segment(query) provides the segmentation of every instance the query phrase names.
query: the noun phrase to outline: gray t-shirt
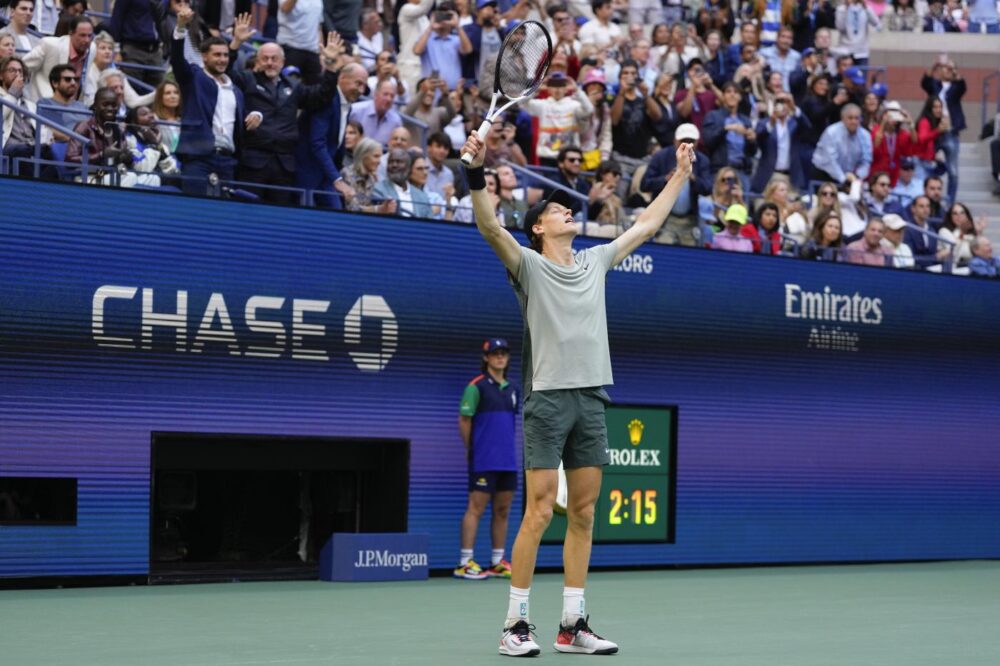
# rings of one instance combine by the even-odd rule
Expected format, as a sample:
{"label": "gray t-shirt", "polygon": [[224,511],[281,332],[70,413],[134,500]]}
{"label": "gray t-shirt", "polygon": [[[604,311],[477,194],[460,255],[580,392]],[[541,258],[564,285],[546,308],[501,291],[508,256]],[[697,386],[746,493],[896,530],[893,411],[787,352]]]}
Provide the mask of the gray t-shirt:
{"label": "gray t-shirt", "polygon": [[577,252],[572,266],[562,266],[547,259],[533,249],[522,246],[519,274],[510,279],[520,302],[525,326],[522,382],[525,398],[533,391],[606,386],[613,384],[608,339],[605,300],[606,273],[611,269],[618,249],[617,240]]}

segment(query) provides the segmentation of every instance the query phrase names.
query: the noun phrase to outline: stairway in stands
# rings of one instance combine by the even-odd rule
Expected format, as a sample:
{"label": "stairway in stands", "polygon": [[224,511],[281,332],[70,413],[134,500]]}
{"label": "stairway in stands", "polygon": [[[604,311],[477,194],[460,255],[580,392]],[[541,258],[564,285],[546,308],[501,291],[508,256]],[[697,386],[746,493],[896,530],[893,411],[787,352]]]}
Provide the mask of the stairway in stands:
{"label": "stairway in stands", "polygon": [[986,216],[989,222],[986,235],[990,238],[995,248],[1000,247],[1000,197],[991,194],[998,183],[993,182],[991,173],[988,142],[969,142],[961,144],[959,156],[959,187],[957,199],[968,206],[974,217]]}

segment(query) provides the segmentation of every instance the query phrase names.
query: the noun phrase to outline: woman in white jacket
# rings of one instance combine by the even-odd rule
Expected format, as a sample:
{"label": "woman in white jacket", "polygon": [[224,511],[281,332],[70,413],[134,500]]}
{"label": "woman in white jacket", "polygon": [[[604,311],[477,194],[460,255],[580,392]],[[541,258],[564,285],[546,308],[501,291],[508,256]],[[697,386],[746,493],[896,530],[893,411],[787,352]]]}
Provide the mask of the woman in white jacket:
{"label": "woman in white jacket", "polygon": [[[108,69],[114,69],[114,57],[115,41],[108,33],[102,32],[94,38],[94,55],[88,67],[80,99],[86,106],[92,106],[96,92],[102,85],[101,74]],[[142,95],[134,90],[123,73],[124,101],[126,107],[131,108],[152,104],[155,97],[155,91]]]}

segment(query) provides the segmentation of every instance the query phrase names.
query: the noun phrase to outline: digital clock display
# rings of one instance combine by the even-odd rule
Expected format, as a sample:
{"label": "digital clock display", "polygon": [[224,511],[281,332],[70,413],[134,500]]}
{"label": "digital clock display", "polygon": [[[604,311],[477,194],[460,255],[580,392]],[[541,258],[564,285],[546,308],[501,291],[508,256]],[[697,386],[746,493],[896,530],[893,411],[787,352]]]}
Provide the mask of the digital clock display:
{"label": "digital clock display", "polygon": [[[606,415],[611,463],[605,467],[601,491],[595,510],[594,543],[631,542],[674,542],[674,505],[676,474],[676,408],[614,405],[608,408]],[[563,542],[566,528],[565,503],[566,499],[564,485],[557,498],[555,515],[543,538],[543,543]]]}

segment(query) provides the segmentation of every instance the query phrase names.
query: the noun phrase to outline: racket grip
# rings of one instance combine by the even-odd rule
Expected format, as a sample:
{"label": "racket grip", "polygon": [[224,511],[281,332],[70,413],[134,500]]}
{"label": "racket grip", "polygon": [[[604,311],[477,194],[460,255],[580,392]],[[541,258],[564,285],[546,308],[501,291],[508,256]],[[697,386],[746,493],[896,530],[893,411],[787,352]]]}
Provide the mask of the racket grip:
{"label": "racket grip", "polygon": [[[489,130],[492,124],[491,120],[487,119],[486,118],[478,129],[477,134],[480,139],[484,141],[486,134]],[[470,166],[475,155],[468,153],[463,153],[461,157],[462,163],[466,166]]]}

